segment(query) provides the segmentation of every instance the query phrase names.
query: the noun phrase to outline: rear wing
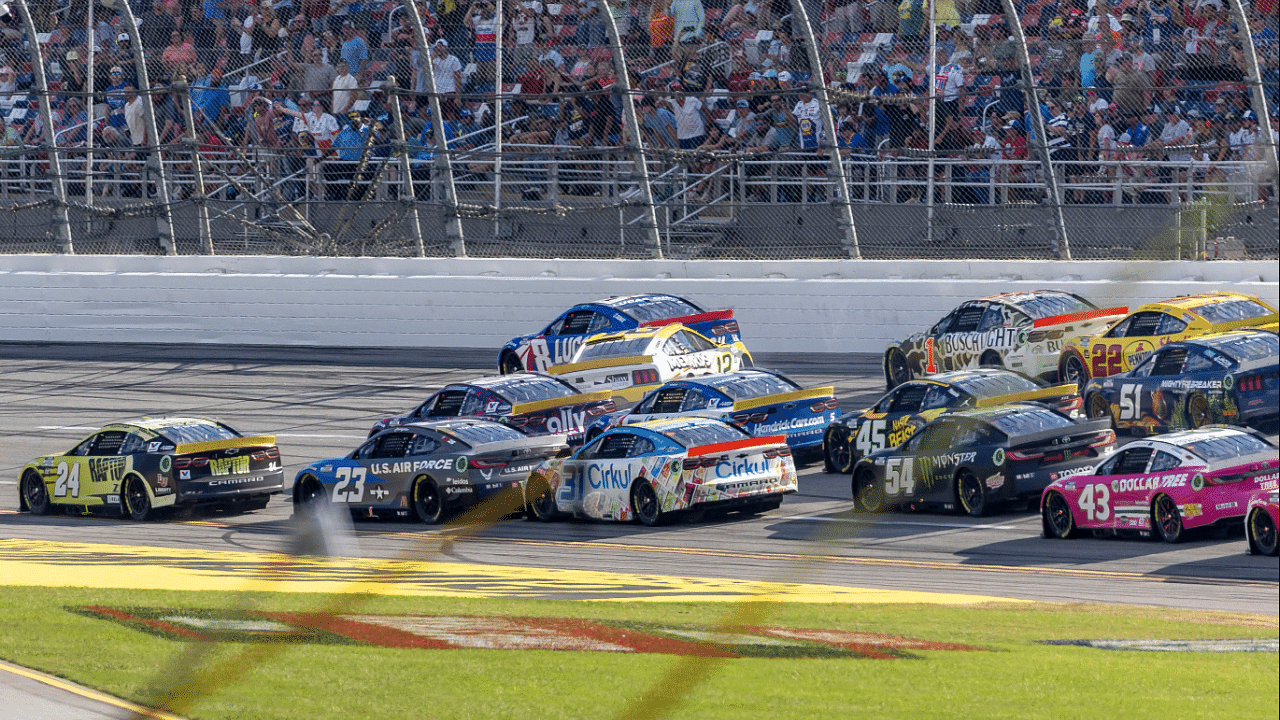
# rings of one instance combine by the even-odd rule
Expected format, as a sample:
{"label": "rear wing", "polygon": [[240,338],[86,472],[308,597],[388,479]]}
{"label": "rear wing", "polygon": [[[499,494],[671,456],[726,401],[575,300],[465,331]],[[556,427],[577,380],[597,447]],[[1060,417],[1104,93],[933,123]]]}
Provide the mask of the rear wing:
{"label": "rear wing", "polygon": [[175,453],[180,455],[236,448],[271,446],[276,445],[276,437],[272,435],[263,435],[193,443],[180,444],[176,446]]}
{"label": "rear wing", "polygon": [[1130,309],[1126,306],[1113,307],[1053,316],[1037,319],[1032,323],[1035,328],[1092,320],[1113,316],[1122,317],[1127,314]]}
{"label": "rear wing", "polygon": [[604,358],[560,365],[551,366],[546,372],[552,375],[563,375],[588,370],[630,365],[654,365],[652,356],[641,355],[639,356],[628,356],[612,358]]}
{"label": "rear wing", "polygon": [[764,406],[812,399],[834,397],[834,386],[824,386],[816,388],[767,395],[735,402],[732,408],[733,412],[748,410]]}
{"label": "rear wing", "polygon": [[780,445],[786,446],[786,437],[782,435],[772,435],[725,442],[692,447],[688,449],[688,457],[694,457],[719,454],[739,450]]}
{"label": "rear wing", "polygon": [[511,413],[517,415],[558,407],[611,399],[612,393],[608,391],[598,391],[594,392],[516,404],[512,406]]}
{"label": "rear wing", "polygon": [[974,407],[983,408],[1024,401],[1032,401],[1046,398],[1059,397],[1065,395],[1070,395],[1078,393],[1078,383],[1068,383],[1031,391],[995,396],[976,401]]}
{"label": "rear wing", "polygon": [[649,321],[640,324],[640,327],[659,327],[677,323],[687,325],[733,319],[733,309],[699,313],[685,316]]}
{"label": "rear wing", "polygon": [[1010,448],[1039,445],[1051,440],[1067,435],[1084,437],[1084,436],[1112,430],[1112,418],[1099,418],[1078,423],[1068,431],[1062,428],[1014,436],[1010,436],[1009,443]]}
{"label": "rear wing", "polygon": [[510,453],[515,454],[547,448],[561,448],[567,446],[567,434],[553,434],[551,435],[534,436],[515,440],[508,440],[476,444],[471,446],[476,454]]}

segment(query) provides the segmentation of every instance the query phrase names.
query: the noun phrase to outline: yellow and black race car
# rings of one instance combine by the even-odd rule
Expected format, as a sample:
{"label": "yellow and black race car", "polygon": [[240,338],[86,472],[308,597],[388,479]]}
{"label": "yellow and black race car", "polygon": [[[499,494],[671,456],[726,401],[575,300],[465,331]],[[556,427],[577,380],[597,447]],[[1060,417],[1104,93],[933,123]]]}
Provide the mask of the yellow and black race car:
{"label": "yellow and black race car", "polygon": [[979,369],[944,373],[904,383],[882,397],[873,407],[843,415],[827,426],[823,443],[826,472],[848,473],[860,457],[902,444],[920,427],[944,413],[1023,401],[1033,401],[1068,414],[1076,413],[1082,404],[1075,383],[1051,386],[1016,372],[996,369]]}
{"label": "yellow and black race car", "polygon": [[184,418],[146,418],[104,426],[65,453],[37,457],[19,472],[19,508],[38,516],[63,507],[116,509],[138,522],[151,517],[155,509],[180,505],[212,503],[243,511],[264,508],[271,495],[283,492],[283,469],[274,436],[245,437],[226,425],[213,420]]}

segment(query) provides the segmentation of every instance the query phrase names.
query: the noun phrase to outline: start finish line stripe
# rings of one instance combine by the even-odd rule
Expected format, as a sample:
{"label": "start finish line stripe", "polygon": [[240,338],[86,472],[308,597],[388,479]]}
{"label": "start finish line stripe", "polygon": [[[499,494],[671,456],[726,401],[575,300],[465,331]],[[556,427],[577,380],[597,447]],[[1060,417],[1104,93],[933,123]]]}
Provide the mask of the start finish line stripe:
{"label": "start finish line stripe", "polygon": [[20,540],[0,540],[0,585],[21,586],[112,588],[193,591],[253,591],[323,593],[364,593],[411,596],[652,601],[729,601],[748,600],[819,603],[912,603],[963,605],[991,602],[1028,602],[990,596],[873,589],[814,584],[630,574],[610,572],[457,563],[345,558],[301,558],[256,553]]}

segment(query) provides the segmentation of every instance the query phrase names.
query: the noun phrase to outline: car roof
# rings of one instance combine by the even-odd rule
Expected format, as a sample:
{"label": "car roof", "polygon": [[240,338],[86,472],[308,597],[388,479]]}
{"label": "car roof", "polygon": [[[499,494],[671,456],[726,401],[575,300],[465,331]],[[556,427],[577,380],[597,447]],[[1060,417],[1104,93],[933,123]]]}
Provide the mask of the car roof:
{"label": "car roof", "polygon": [[671,385],[684,384],[703,386],[716,389],[734,382],[738,380],[761,376],[779,377],[790,382],[794,382],[779,372],[761,368],[749,368],[727,373],[695,377],[672,382]]}
{"label": "car roof", "polygon": [[676,417],[674,418],[661,418],[620,426],[619,429],[634,428],[639,428],[665,435],[671,431],[692,427],[724,425],[722,421],[710,418],[694,417]]}
{"label": "car roof", "polygon": [[1092,308],[1092,304],[1071,293],[1055,290],[1031,290],[1003,293],[985,297],[981,300],[1014,306],[1035,319],[1057,316],[1065,313],[1078,311],[1080,305]]}
{"label": "car roof", "polygon": [[412,429],[417,428],[438,431],[447,431],[467,427],[497,425],[507,426],[502,423],[486,419],[463,417],[454,417],[450,418],[425,419],[387,428],[389,430],[395,430],[407,428]]}
{"label": "car roof", "polygon": [[1029,382],[1038,387],[1043,387],[1042,383],[1014,371],[992,368],[954,371],[932,375],[913,381],[951,386],[980,399],[1018,392],[1022,388],[1010,388],[1011,383],[1023,384]]}
{"label": "car roof", "polygon": [[138,428],[154,432],[158,432],[166,428],[186,426],[219,426],[218,422],[205,418],[177,417],[143,417],[109,424],[103,427],[101,430],[114,429]]}
{"label": "car roof", "polygon": [[1257,436],[1257,434],[1242,428],[1223,426],[1212,426],[1195,429],[1179,431],[1149,438],[1146,441],[1153,443],[1164,443],[1181,448],[1192,443],[1210,438],[1224,438],[1236,436]]}
{"label": "car roof", "polygon": [[1194,345],[1211,348],[1240,362],[1244,362],[1270,360],[1274,362],[1280,349],[1280,336],[1267,331],[1255,330],[1238,330],[1200,336],[1183,341],[1181,344]]}
{"label": "car roof", "polygon": [[657,300],[675,300],[691,304],[683,298],[674,295],[658,293],[650,293],[646,294],[637,294],[621,296],[614,296],[590,303],[616,309],[624,309],[627,307]]}
{"label": "car roof", "polygon": [[576,393],[581,392],[557,378],[537,373],[515,373],[507,375],[488,376],[464,382],[449,383],[449,386],[458,387],[468,386],[482,388],[501,394],[505,390],[521,384],[556,384],[568,387]]}
{"label": "car roof", "polygon": [[1184,311],[1199,315],[1196,309],[1224,302],[1232,302],[1244,300],[1258,302],[1266,306],[1266,303],[1258,298],[1245,294],[1225,291],[1183,296],[1142,305],[1135,310],[1131,314],[1139,312],[1157,310],[1175,313]]}

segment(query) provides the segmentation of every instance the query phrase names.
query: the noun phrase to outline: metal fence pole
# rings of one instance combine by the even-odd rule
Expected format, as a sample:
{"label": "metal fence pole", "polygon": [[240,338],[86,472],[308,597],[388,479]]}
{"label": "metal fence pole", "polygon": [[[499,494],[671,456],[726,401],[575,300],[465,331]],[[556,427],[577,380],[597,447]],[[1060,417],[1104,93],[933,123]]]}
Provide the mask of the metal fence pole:
{"label": "metal fence pole", "polygon": [[143,102],[147,136],[147,173],[150,179],[154,179],[157,187],[156,197],[162,207],[156,219],[159,244],[167,255],[177,254],[173,233],[171,200],[167,178],[160,152],[160,143],[152,90],[145,59],[145,52],[134,14],[126,0],[98,0],[108,7],[113,7],[121,13],[125,32],[129,34],[132,47],[138,49],[134,54],[134,65],[139,86],[138,90]]}
{"label": "metal fence pole", "polygon": [[1261,159],[1268,160],[1272,179],[1276,181],[1280,167],[1277,162],[1277,148],[1273,140],[1273,129],[1271,125],[1270,116],[1257,58],[1256,49],[1251,30],[1244,12],[1241,0],[1230,0],[1230,4],[1239,34],[1238,39],[1241,44],[1248,74],[1248,80],[1253,98],[1252,106],[1257,119],[1259,131],[1259,143],[1267,147],[1267,154]]}
{"label": "metal fence pole", "polygon": [[1007,24],[1014,36],[1022,78],[1022,82],[1027,106],[1027,115],[1034,127],[1035,137],[1034,149],[1039,157],[1050,204],[1054,213],[1058,241],[1057,254],[1059,259],[1070,260],[1071,256],[1062,204],[1063,200],[1051,163],[1047,145],[1046,127],[1040,111],[1040,104],[1032,80],[1032,72],[1026,40],[1013,0],[1003,0]]}
{"label": "metal fence pole", "polygon": [[822,69],[823,65],[816,39],[803,0],[792,0],[793,11],[799,17],[799,23],[803,29],[811,69],[810,85],[814,87],[820,110],[824,133],[826,134],[830,156],[830,172],[835,189],[831,198],[837,205],[837,219],[843,230],[845,252],[850,259],[861,259],[860,250],[849,198],[850,193],[838,144],[838,138]]}
{"label": "metal fence pole", "polygon": [[48,146],[49,178],[54,198],[53,214],[54,218],[54,230],[61,253],[75,254],[70,229],[65,181],[51,111],[51,98],[44,70],[43,54],[26,0],[15,0],[33,55],[32,68],[39,98],[38,103],[46,141]]}
{"label": "metal fence pole", "polygon": [[414,28],[417,47],[422,61],[422,72],[426,73],[427,90],[438,152],[434,163],[443,176],[446,211],[453,215],[446,223],[446,235],[455,239],[455,256],[466,257],[465,240],[459,212],[457,195],[449,152],[445,119],[442,114],[441,105],[434,78],[433,61],[431,55],[432,46],[428,44],[424,27],[414,0],[407,0],[403,4]]}
{"label": "metal fence pole", "polygon": [[504,56],[503,52],[505,27],[504,14],[504,0],[496,0],[495,21],[496,42],[495,46],[494,111],[494,216],[493,235],[495,239],[501,236],[501,204],[503,190],[502,173],[502,150],[503,146],[502,129],[504,114],[503,86],[504,82]]}
{"label": "metal fence pole", "polygon": [[621,93],[625,128],[628,139],[627,147],[634,159],[634,168],[644,207],[647,235],[654,258],[662,260],[663,256],[658,230],[656,211],[648,173],[647,158],[636,112],[625,54],[614,17],[606,3],[602,3],[600,13],[604,19],[609,36],[618,89]]}
{"label": "metal fence pole", "polygon": [[928,103],[927,110],[927,130],[929,154],[927,169],[928,176],[926,188],[927,196],[927,223],[926,238],[928,243],[932,244],[934,240],[934,221],[936,153],[937,95],[937,3],[931,1],[929,17],[929,46],[926,58]]}
{"label": "metal fence pole", "polygon": [[417,206],[411,166],[408,153],[408,146],[399,95],[400,91],[395,77],[389,77],[385,85],[385,93],[391,100],[391,113],[398,146],[398,152],[401,174],[400,202],[407,205],[409,218],[411,219],[418,257],[425,257],[425,245]]}
{"label": "metal fence pole", "polygon": [[180,104],[185,124],[184,141],[188,146],[191,155],[195,189],[195,194],[192,199],[197,205],[199,233],[204,254],[211,256],[215,254],[212,236],[203,170],[202,159],[195,130],[194,115],[191,103],[189,84],[185,76],[181,76],[170,87],[176,95],[175,100]]}

